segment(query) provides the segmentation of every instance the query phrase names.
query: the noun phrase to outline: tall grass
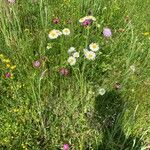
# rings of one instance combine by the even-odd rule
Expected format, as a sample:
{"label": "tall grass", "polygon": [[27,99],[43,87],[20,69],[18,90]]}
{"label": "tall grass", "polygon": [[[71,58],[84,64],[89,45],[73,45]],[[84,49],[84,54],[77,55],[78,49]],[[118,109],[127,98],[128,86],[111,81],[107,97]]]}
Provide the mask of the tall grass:
{"label": "tall grass", "polygon": [[[49,150],[62,149],[64,144],[68,142],[70,149],[81,150],[133,150],[148,149],[150,137],[149,132],[149,114],[150,82],[149,77],[150,73],[149,52],[149,37],[142,34],[149,31],[148,9],[149,1],[133,0],[124,1],[114,0],[54,0],[41,0],[37,1],[32,0],[28,1],[21,0],[13,4],[9,4],[5,1],[0,1],[0,53],[11,60],[16,66],[13,79],[8,79],[3,75],[8,71],[0,60],[0,76],[0,108],[1,112],[0,121],[0,149],[45,149]],[[94,62],[86,62],[83,57],[77,62],[76,66],[70,67],[67,62],[68,55],[67,50],[72,46],[76,47],[80,52],[92,42],[96,42],[100,44],[100,50],[102,54],[98,56]],[[89,13],[96,17],[100,27],[87,30],[82,27],[77,20]],[[53,29],[57,29],[61,30],[66,27],[71,30],[71,36],[59,38],[54,41],[48,39],[48,32]],[[103,27],[110,27],[113,35],[111,39],[107,39],[102,36]],[[45,59],[42,65],[39,69],[33,68],[33,62],[44,57]],[[70,71],[70,75],[66,77],[59,74],[59,68],[66,68]],[[106,94],[102,96],[97,92],[100,87],[106,88]],[[60,23],[56,25],[51,22],[56,17],[60,18]],[[121,84],[121,89],[115,90],[115,86],[116,82]],[[52,50],[45,49],[48,43],[52,44]],[[130,68],[134,64],[136,72],[132,72]]]}

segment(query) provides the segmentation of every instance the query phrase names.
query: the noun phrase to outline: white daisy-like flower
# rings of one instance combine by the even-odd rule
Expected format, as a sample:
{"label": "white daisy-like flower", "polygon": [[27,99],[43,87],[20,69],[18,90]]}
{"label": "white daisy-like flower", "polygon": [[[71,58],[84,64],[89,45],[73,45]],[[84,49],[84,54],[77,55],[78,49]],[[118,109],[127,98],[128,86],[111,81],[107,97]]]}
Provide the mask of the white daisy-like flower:
{"label": "white daisy-like flower", "polygon": [[99,50],[99,45],[96,43],[91,43],[89,46],[90,49],[95,52]]}
{"label": "white daisy-like flower", "polygon": [[87,19],[84,17],[82,18],[81,19],[80,17],[79,22],[82,23]]}
{"label": "white daisy-like flower", "polygon": [[72,56],[71,55],[68,59],[68,62],[71,66],[75,65],[76,61],[76,58]]}
{"label": "white daisy-like flower", "polygon": [[96,21],[96,18],[93,16],[86,16],[84,17],[79,19],[79,22],[82,23],[86,20],[89,20]]}
{"label": "white daisy-like flower", "polygon": [[54,30],[56,29],[52,30],[51,30],[48,35],[48,36],[50,39],[54,39],[58,38],[61,34],[62,33],[58,30]]}
{"label": "white daisy-like flower", "polygon": [[93,16],[86,16],[86,19],[89,20],[96,21],[96,18]]}
{"label": "white daisy-like flower", "polygon": [[100,88],[99,90],[98,88],[98,94],[103,95],[107,92],[106,91],[104,88]]}
{"label": "white daisy-like flower", "polygon": [[75,52],[74,54],[73,52],[73,57],[78,58],[79,58],[79,54],[80,56],[79,52]]}
{"label": "white daisy-like flower", "polygon": [[68,50],[68,54],[70,54],[76,51],[74,47],[70,47]]}
{"label": "white daisy-like flower", "polygon": [[70,29],[66,28],[64,29],[63,29],[62,33],[65,35],[70,35]]}
{"label": "white daisy-like flower", "polygon": [[84,51],[85,57],[89,60],[95,60],[96,56],[96,54],[92,51],[87,51],[89,50],[85,51],[87,50]]}
{"label": "white daisy-like flower", "polygon": [[56,30],[56,32],[60,37],[62,34],[62,32],[58,30]]}

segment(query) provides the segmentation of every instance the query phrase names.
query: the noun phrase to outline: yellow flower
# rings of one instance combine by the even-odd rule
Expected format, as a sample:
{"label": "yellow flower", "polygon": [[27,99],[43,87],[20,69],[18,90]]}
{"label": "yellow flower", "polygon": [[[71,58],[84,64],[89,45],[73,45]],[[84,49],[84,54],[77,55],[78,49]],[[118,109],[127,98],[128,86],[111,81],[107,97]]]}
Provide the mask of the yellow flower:
{"label": "yellow flower", "polygon": [[150,32],[147,32],[143,33],[144,36],[146,36],[150,35]]}
{"label": "yellow flower", "polygon": [[14,70],[16,67],[16,65],[14,65],[9,68],[12,70]]}
{"label": "yellow flower", "polygon": [[0,54],[0,58],[3,59],[4,57],[4,55],[2,54]]}
{"label": "yellow flower", "polygon": [[6,64],[6,67],[9,68],[10,66],[10,64]]}
{"label": "yellow flower", "polygon": [[10,63],[10,60],[8,59],[3,59],[3,62],[8,63]]}

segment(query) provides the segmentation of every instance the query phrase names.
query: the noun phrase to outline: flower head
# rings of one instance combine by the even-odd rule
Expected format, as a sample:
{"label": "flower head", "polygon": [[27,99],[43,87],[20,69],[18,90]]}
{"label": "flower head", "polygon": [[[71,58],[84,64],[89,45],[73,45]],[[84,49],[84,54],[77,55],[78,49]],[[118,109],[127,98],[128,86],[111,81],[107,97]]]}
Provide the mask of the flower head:
{"label": "flower head", "polygon": [[76,61],[76,58],[72,56],[71,55],[68,59],[68,62],[71,66],[75,65]]}
{"label": "flower head", "polygon": [[92,20],[86,19],[86,20],[82,22],[82,26],[86,27],[89,26],[92,22]]}
{"label": "flower head", "polygon": [[98,94],[103,95],[107,92],[106,91],[104,88],[100,88],[99,90],[98,88]]}
{"label": "flower head", "polygon": [[6,79],[7,78],[10,78],[11,76],[11,72],[10,74],[9,72],[5,74]]}
{"label": "flower head", "polygon": [[73,52],[73,57],[78,58],[79,58],[79,54],[80,56],[79,52],[75,52],[74,54]]}
{"label": "flower head", "polygon": [[99,50],[99,45],[96,43],[91,43],[89,46],[90,49],[95,52]]}
{"label": "flower head", "polygon": [[69,150],[69,145],[68,144],[64,144],[63,149],[64,150]]}
{"label": "flower head", "polygon": [[70,30],[68,28],[64,28],[66,29],[63,29],[62,33],[65,35],[70,35]]}
{"label": "flower head", "polygon": [[82,23],[86,21],[87,20],[92,21],[90,22],[96,21],[96,18],[92,16],[86,16],[80,19],[79,20],[80,23]]}
{"label": "flower head", "polygon": [[55,24],[56,24],[60,23],[60,19],[58,18],[54,18],[52,22]]}
{"label": "flower head", "polygon": [[15,0],[8,0],[9,3],[15,3],[17,1]]}
{"label": "flower head", "polygon": [[76,51],[74,47],[70,47],[68,50],[68,54],[71,54]]}
{"label": "flower head", "polygon": [[92,51],[84,50],[85,57],[89,60],[95,60],[96,56],[96,54]]}
{"label": "flower head", "polygon": [[55,39],[62,35],[61,31],[57,30],[53,29],[55,30],[51,30],[48,35],[49,38],[51,39]]}
{"label": "flower head", "polygon": [[33,67],[38,68],[41,66],[41,62],[38,60],[34,62],[33,63]]}
{"label": "flower head", "polygon": [[104,27],[103,32],[104,37],[108,37],[107,38],[112,36],[112,34],[111,29],[107,28],[105,28]]}
{"label": "flower head", "polygon": [[66,68],[60,68],[59,71],[60,74],[64,76],[67,76],[69,74],[69,70]]}
{"label": "flower head", "polygon": [[115,87],[116,90],[120,90],[121,88],[121,84],[117,82],[116,82],[114,87]]}

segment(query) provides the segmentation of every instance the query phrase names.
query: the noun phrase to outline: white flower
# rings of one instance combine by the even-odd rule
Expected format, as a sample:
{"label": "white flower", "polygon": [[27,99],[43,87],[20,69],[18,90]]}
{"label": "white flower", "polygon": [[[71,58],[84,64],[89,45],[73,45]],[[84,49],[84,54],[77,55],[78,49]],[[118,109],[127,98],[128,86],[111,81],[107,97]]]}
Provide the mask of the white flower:
{"label": "white flower", "polygon": [[73,64],[74,66],[76,62],[76,58],[72,56],[71,55],[68,59],[68,63],[72,66]]}
{"label": "white flower", "polygon": [[78,58],[79,58],[79,52],[75,52],[74,54],[73,52],[73,57]]}
{"label": "white flower", "polygon": [[106,91],[104,88],[100,88],[99,90],[98,88],[98,94],[103,95],[107,92]]}
{"label": "white flower", "polygon": [[89,20],[96,21],[96,18],[93,16],[86,16],[86,19]]}
{"label": "white flower", "polygon": [[8,2],[13,3],[15,3],[16,0],[8,0]]}
{"label": "white flower", "polygon": [[62,32],[58,30],[56,30],[56,32],[60,37],[62,34]]}
{"label": "white flower", "polygon": [[130,68],[131,71],[134,72],[135,72],[136,69],[134,65],[131,65]]}
{"label": "white flower", "polygon": [[96,21],[96,18],[92,16],[86,16],[84,17],[79,19],[79,22],[82,23],[86,20],[89,20]]}
{"label": "white flower", "polygon": [[99,45],[96,43],[91,43],[89,46],[90,49],[95,52],[99,50]]}
{"label": "white flower", "polygon": [[56,29],[52,30],[51,30],[48,35],[49,38],[51,39],[55,39],[59,37],[62,33],[58,30],[54,30]]}
{"label": "white flower", "polygon": [[96,58],[96,54],[92,51],[87,51],[89,50],[85,51],[87,50],[84,51],[85,57],[89,60],[94,60]]}
{"label": "white flower", "polygon": [[70,54],[76,51],[74,47],[70,47],[68,50],[68,54]]}
{"label": "white flower", "polygon": [[70,30],[68,28],[64,28],[66,29],[63,29],[62,33],[65,35],[70,35]]}

